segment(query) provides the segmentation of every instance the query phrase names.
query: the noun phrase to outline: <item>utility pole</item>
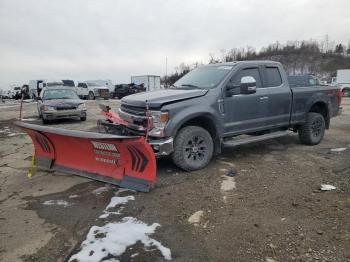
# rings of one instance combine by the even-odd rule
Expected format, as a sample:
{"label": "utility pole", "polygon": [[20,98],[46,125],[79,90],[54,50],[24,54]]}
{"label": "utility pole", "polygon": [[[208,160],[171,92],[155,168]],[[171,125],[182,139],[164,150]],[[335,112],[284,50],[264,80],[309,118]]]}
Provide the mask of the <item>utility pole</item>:
{"label": "utility pole", "polygon": [[167,77],[167,56],[166,59],[166,63],[165,67],[166,65],[165,79],[165,88],[168,88]]}

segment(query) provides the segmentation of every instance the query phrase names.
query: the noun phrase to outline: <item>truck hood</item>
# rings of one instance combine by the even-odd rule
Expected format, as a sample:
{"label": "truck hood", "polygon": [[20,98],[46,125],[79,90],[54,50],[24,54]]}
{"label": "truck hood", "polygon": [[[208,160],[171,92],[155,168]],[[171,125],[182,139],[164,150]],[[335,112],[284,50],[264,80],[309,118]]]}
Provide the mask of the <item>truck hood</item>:
{"label": "truck hood", "polygon": [[166,104],[170,104],[171,103],[189,99],[197,97],[203,96],[209,91],[205,89],[193,89],[189,90],[179,89],[161,89],[163,90],[158,90],[146,92],[139,93],[127,96],[122,99],[122,104],[125,104],[138,107],[145,107],[147,102],[150,108],[159,108]]}
{"label": "truck hood", "polygon": [[49,106],[59,107],[62,106],[78,106],[80,104],[85,103],[81,100],[77,99],[54,99],[50,100],[44,100],[43,103],[44,105]]}

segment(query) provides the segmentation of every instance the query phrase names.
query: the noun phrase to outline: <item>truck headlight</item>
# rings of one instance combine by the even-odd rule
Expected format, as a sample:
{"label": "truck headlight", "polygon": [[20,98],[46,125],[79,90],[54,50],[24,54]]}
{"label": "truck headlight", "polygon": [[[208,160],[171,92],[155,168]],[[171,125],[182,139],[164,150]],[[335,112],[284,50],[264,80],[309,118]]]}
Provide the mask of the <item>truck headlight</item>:
{"label": "truck headlight", "polygon": [[79,104],[77,108],[77,109],[84,110],[86,109],[86,107],[85,103],[81,103],[83,104]]}
{"label": "truck headlight", "polygon": [[53,111],[57,109],[53,106],[44,106],[44,111]]}
{"label": "truck headlight", "polygon": [[152,123],[154,128],[160,129],[164,129],[164,128],[169,120],[169,116],[168,112],[155,111],[151,111],[150,114],[152,118]]}

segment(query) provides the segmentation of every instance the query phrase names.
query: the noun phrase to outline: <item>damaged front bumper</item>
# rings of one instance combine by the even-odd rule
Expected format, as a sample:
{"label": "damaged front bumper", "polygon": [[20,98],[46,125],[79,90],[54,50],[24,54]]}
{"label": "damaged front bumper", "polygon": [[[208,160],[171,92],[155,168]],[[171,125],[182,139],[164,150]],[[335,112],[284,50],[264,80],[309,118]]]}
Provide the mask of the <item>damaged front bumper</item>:
{"label": "damaged front bumper", "polygon": [[150,139],[147,141],[151,146],[156,156],[157,157],[166,156],[170,155],[173,151],[174,150],[173,143],[173,138],[171,137],[169,138],[153,140]]}
{"label": "damaged front bumper", "polygon": [[[146,129],[140,128],[134,130],[133,125],[129,125],[127,124],[123,125],[111,123],[107,121],[98,121],[98,127],[99,131],[111,134],[122,135],[136,135],[146,137]],[[173,152],[174,148],[173,144],[174,140],[173,137],[158,138],[152,137],[148,137],[147,143],[149,143],[153,150],[156,157],[167,156]]]}

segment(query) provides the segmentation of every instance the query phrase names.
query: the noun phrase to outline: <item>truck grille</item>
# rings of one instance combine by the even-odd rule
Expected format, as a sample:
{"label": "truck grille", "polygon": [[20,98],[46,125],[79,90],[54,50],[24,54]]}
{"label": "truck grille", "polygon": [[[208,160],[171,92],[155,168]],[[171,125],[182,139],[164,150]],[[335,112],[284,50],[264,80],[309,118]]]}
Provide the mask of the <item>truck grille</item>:
{"label": "truck grille", "polygon": [[77,108],[76,106],[62,106],[55,108],[60,111],[63,110],[73,110]]}
{"label": "truck grille", "polygon": [[143,107],[139,107],[131,106],[123,104],[121,106],[121,110],[125,112],[133,115],[142,116],[146,116],[146,109]]}

